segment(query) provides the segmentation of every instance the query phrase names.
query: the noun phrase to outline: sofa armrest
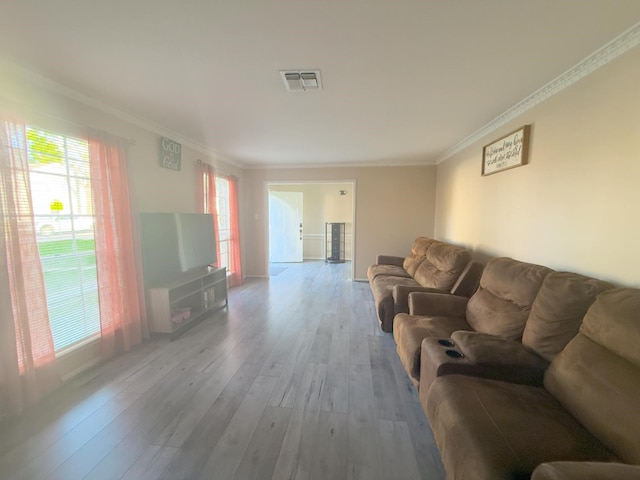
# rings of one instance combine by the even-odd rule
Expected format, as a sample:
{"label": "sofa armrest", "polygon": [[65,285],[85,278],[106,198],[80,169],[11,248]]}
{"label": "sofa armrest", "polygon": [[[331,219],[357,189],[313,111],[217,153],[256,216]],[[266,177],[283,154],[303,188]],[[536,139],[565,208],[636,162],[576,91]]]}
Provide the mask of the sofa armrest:
{"label": "sofa armrest", "polygon": [[402,267],[405,257],[394,256],[386,255],[377,255],[376,260],[376,264],[393,265]]}
{"label": "sofa armrest", "polygon": [[622,480],[630,480],[640,478],[640,466],[617,463],[591,462],[581,462],[560,461],[540,464],[534,471],[530,480],[607,480],[611,479]]}
{"label": "sofa armrest", "polygon": [[412,285],[395,285],[392,290],[392,294],[394,301],[394,309],[395,313],[409,313],[409,294],[415,292],[448,293],[439,289]]}
{"label": "sofa armrest", "polygon": [[443,316],[465,318],[466,309],[468,298],[456,296],[444,293],[424,292],[413,292],[408,295],[409,314],[414,315]]}
{"label": "sofa armrest", "polygon": [[457,348],[471,363],[479,368],[478,375],[510,382],[534,385],[542,385],[544,373],[548,367],[548,362],[519,342],[484,333],[472,331],[456,331],[451,335],[451,339]]}

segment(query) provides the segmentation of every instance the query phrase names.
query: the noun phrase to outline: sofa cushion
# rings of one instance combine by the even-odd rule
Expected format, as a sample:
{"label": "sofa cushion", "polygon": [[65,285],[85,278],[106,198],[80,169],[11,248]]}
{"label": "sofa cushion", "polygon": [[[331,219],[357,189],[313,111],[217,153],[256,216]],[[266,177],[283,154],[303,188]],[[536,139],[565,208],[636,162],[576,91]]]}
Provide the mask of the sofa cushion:
{"label": "sofa cushion", "polygon": [[422,262],[415,272],[414,277],[419,284],[424,287],[436,288],[445,291],[450,291],[462,272],[470,261],[470,253],[463,248],[436,241],[432,241],[426,253],[425,261]]}
{"label": "sofa cushion", "polygon": [[520,339],[530,312],[531,306],[544,279],[552,270],[547,267],[517,261],[510,258],[498,258],[489,262],[485,268],[480,281],[480,287],[468,302],[466,316],[468,322],[474,330],[514,340]]}
{"label": "sofa cushion", "polygon": [[415,273],[419,267],[425,260],[425,256],[421,256],[410,254],[405,259],[403,263],[403,270],[405,270],[409,276],[414,277]]}
{"label": "sofa cushion", "polygon": [[459,375],[440,376],[434,381],[426,398],[426,405],[421,397],[449,478],[461,480],[527,479],[538,464],[548,461],[570,460],[579,461],[620,461],[615,455],[593,436],[543,388]]}
{"label": "sofa cushion", "polygon": [[606,282],[574,273],[566,272],[552,272],[544,280],[534,302],[522,336],[522,343],[526,345],[548,361],[551,362],[555,357],[578,332],[584,316],[598,294],[613,287]]}
{"label": "sofa cushion", "polygon": [[638,401],[640,394],[640,289],[613,289],[601,293],[586,314],[580,331],[554,360],[545,374],[544,385],[569,412],[625,462],[640,464],[640,416],[638,412]]}
{"label": "sofa cushion", "polygon": [[414,276],[417,269],[424,261],[426,257],[426,253],[429,247],[435,240],[425,237],[418,237],[413,243],[410,254],[405,257],[403,264],[404,270],[412,277]]}
{"label": "sofa cushion", "polygon": [[427,251],[430,246],[435,240],[430,238],[421,236],[416,238],[412,245],[410,254],[417,256],[422,257],[426,256]]}
{"label": "sofa cushion", "polygon": [[369,282],[373,281],[377,276],[382,275],[392,276],[399,277],[411,278],[411,276],[402,266],[385,264],[375,264],[368,267],[367,275]]}

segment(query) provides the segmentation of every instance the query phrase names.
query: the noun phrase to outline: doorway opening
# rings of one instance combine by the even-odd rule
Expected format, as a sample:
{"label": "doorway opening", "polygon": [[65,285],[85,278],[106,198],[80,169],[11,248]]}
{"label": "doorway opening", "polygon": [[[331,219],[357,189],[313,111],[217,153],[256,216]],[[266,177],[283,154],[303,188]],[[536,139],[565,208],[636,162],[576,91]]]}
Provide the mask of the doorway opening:
{"label": "doorway opening", "polygon": [[353,262],[355,255],[354,247],[355,243],[354,231],[355,217],[355,180],[345,181],[266,182],[267,208],[267,235],[268,245],[266,270],[270,276],[277,275],[286,268],[287,263],[297,263],[305,261],[327,261],[327,223],[345,223],[344,246],[344,256],[353,280]]}
{"label": "doorway opening", "polygon": [[290,263],[303,261],[303,213],[304,193],[296,191],[269,190],[268,194],[269,198],[269,263]]}

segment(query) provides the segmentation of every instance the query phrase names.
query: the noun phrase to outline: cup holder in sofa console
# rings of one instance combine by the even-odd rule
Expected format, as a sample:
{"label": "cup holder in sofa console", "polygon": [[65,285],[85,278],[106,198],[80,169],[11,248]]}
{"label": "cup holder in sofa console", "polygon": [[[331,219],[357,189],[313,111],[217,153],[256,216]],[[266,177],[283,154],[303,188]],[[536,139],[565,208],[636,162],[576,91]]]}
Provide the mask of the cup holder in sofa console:
{"label": "cup holder in sofa console", "polygon": [[444,352],[450,357],[459,359],[464,357],[464,354],[456,350],[449,349]]}
{"label": "cup holder in sofa console", "polygon": [[455,345],[453,341],[449,339],[438,339],[438,343],[442,346],[447,347],[454,347]]}

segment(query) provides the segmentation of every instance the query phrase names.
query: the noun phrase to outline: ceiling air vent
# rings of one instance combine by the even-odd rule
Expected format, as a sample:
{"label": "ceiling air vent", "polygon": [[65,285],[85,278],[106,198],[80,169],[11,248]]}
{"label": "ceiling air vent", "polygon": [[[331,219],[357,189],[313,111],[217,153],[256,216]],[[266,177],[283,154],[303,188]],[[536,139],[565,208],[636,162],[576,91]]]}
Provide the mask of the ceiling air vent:
{"label": "ceiling air vent", "polygon": [[287,71],[280,71],[280,74],[288,91],[298,91],[317,90],[322,89],[321,79],[319,70],[291,70]]}

